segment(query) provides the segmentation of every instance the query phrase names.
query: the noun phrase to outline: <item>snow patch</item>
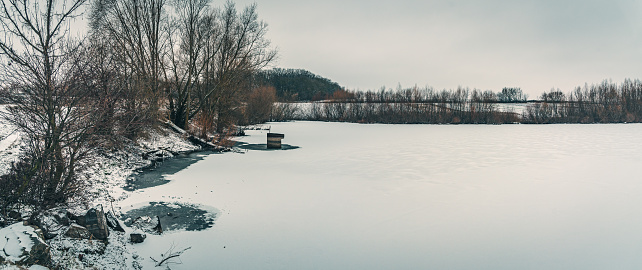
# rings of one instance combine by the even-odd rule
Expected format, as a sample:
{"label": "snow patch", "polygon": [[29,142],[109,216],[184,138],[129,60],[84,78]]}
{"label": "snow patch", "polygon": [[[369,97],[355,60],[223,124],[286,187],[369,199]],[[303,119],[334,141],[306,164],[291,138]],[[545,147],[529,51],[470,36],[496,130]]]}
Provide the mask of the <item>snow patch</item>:
{"label": "snow patch", "polygon": [[0,230],[0,257],[2,257],[6,260],[12,262],[18,262],[24,259],[29,253],[34,245],[39,243],[35,241],[41,240],[34,228],[30,226],[26,226],[21,223],[16,223]]}

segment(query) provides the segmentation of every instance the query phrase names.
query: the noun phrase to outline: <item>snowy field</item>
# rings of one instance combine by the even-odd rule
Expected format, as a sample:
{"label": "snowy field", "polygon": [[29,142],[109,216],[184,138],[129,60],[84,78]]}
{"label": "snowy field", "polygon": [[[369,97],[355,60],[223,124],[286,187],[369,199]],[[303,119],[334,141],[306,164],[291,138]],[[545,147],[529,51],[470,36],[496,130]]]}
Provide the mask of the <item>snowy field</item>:
{"label": "snowy field", "polygon": [[[150,235],[144,243],[135,246],[145,268],[153,268],[149,257],[157,258],[173,245],[176,250],[192,247],[180,257],[183,264],[171,265],[173,269],[640,269],[642,265],[642,183],[639,176],[642,159],[642,125],[366,125],[342,123],[295,122],[291,123],[270,123],[272,131],[286,134],[283,143],[300,147],[281,151],[246,150],[242,153],[210,154],[180,172],[166,175],[169,183],[132,192],[120,205],[125,211],[161,201],[197,205],[216,214],[215,225],[202,231],[171,231],[161,236]],[[248,131],[249,136],[238,139],[251,145],[265,144],[266,131]]]}

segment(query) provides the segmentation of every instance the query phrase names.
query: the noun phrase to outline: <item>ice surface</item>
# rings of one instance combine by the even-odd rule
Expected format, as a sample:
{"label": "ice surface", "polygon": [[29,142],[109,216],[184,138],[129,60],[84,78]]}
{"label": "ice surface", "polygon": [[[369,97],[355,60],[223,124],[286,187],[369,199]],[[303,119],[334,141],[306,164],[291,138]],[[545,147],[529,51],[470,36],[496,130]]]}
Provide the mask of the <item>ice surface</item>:
{"label": "ice surface", "polygon": [[[166,177],[173,181],[135,193],[119,204],[127,206],[162,200],[207,205],[221,210],[213,228],[202,231],[186,231],[150,237],[136,248],[141,258],[157,257],[173,245],[178,249],[193,247],[181,256],[182,265],[173,265],[171,269],[200,269],[214,267],[221,269],[636,269],[642,267],[642,212],[638,210],[642,200],[642,183],[638,177],[642,151],[642,124],[619,125],[365,125],[341,123],[296,122],[292,123],[271,123],[272,131],[286,134],[283,143],[301,147],[290,151],[254,151],[208,156],[184,170]],[[248,144],[265,144],[267,131],[247,131],[248,136],[239,139]],[[154,266],[148,259],[141,263],[147,268]]]}

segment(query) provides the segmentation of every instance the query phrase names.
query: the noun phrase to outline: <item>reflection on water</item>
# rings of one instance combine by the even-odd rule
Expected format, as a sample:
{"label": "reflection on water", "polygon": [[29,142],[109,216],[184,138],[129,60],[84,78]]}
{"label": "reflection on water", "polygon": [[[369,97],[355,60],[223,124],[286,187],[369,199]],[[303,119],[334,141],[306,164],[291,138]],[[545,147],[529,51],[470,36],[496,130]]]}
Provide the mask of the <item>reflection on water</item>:
{"label": "reflection on water", "polygon": [[187,168],[188,167],[193,164],[204,159],[208,155],[216,153],[211,151],[203,151],[184,155],[180,155],[173,158],[169,159],[150,168],[144,169],[134,174],[127,179],[127,183],[124,189],[128,191],[131,191],[148,188],[165,184],[169,182],[165,177],[167,175],[172,175]]}
{"label": "reflection on water", "polygon": [[291,150],[298,149],[301,147],[287,144],[282,144],[282,145],[281,149],[269,149],[267,148],[267,144],[250,144],[242,142],[237,142],[234,146],[234,147],[247,150],[269,151],[287,150]]}

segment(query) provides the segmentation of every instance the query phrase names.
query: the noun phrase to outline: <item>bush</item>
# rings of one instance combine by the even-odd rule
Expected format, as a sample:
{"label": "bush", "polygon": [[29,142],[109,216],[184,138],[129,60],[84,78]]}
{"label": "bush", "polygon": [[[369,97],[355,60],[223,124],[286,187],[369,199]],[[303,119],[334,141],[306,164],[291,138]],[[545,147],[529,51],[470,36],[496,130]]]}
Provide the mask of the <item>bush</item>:
{"label": "bush", "polygon": [[259,87],[252,91],[249,95],[247,101],[247,106],[245,112],[246,119],[249,124],[253,124],[262,123],[271,120],[271,114],[274,108],[274,104],[276,101],[276,91],[274,87]]}
{"label": "bush", "polygon": [[75,168],[58,168],[51,162],[52,158],[37,154],[30,153],[18,161],[13,163],[9,174],[0,176],[0,205],[2,212],[6,212],[12,209],[19,209],[20,207],[27,206],[35,212],[38,212],[67,204],[74,199],[82,198],[82,194],[85,189],[84,183],[75,172]]}

